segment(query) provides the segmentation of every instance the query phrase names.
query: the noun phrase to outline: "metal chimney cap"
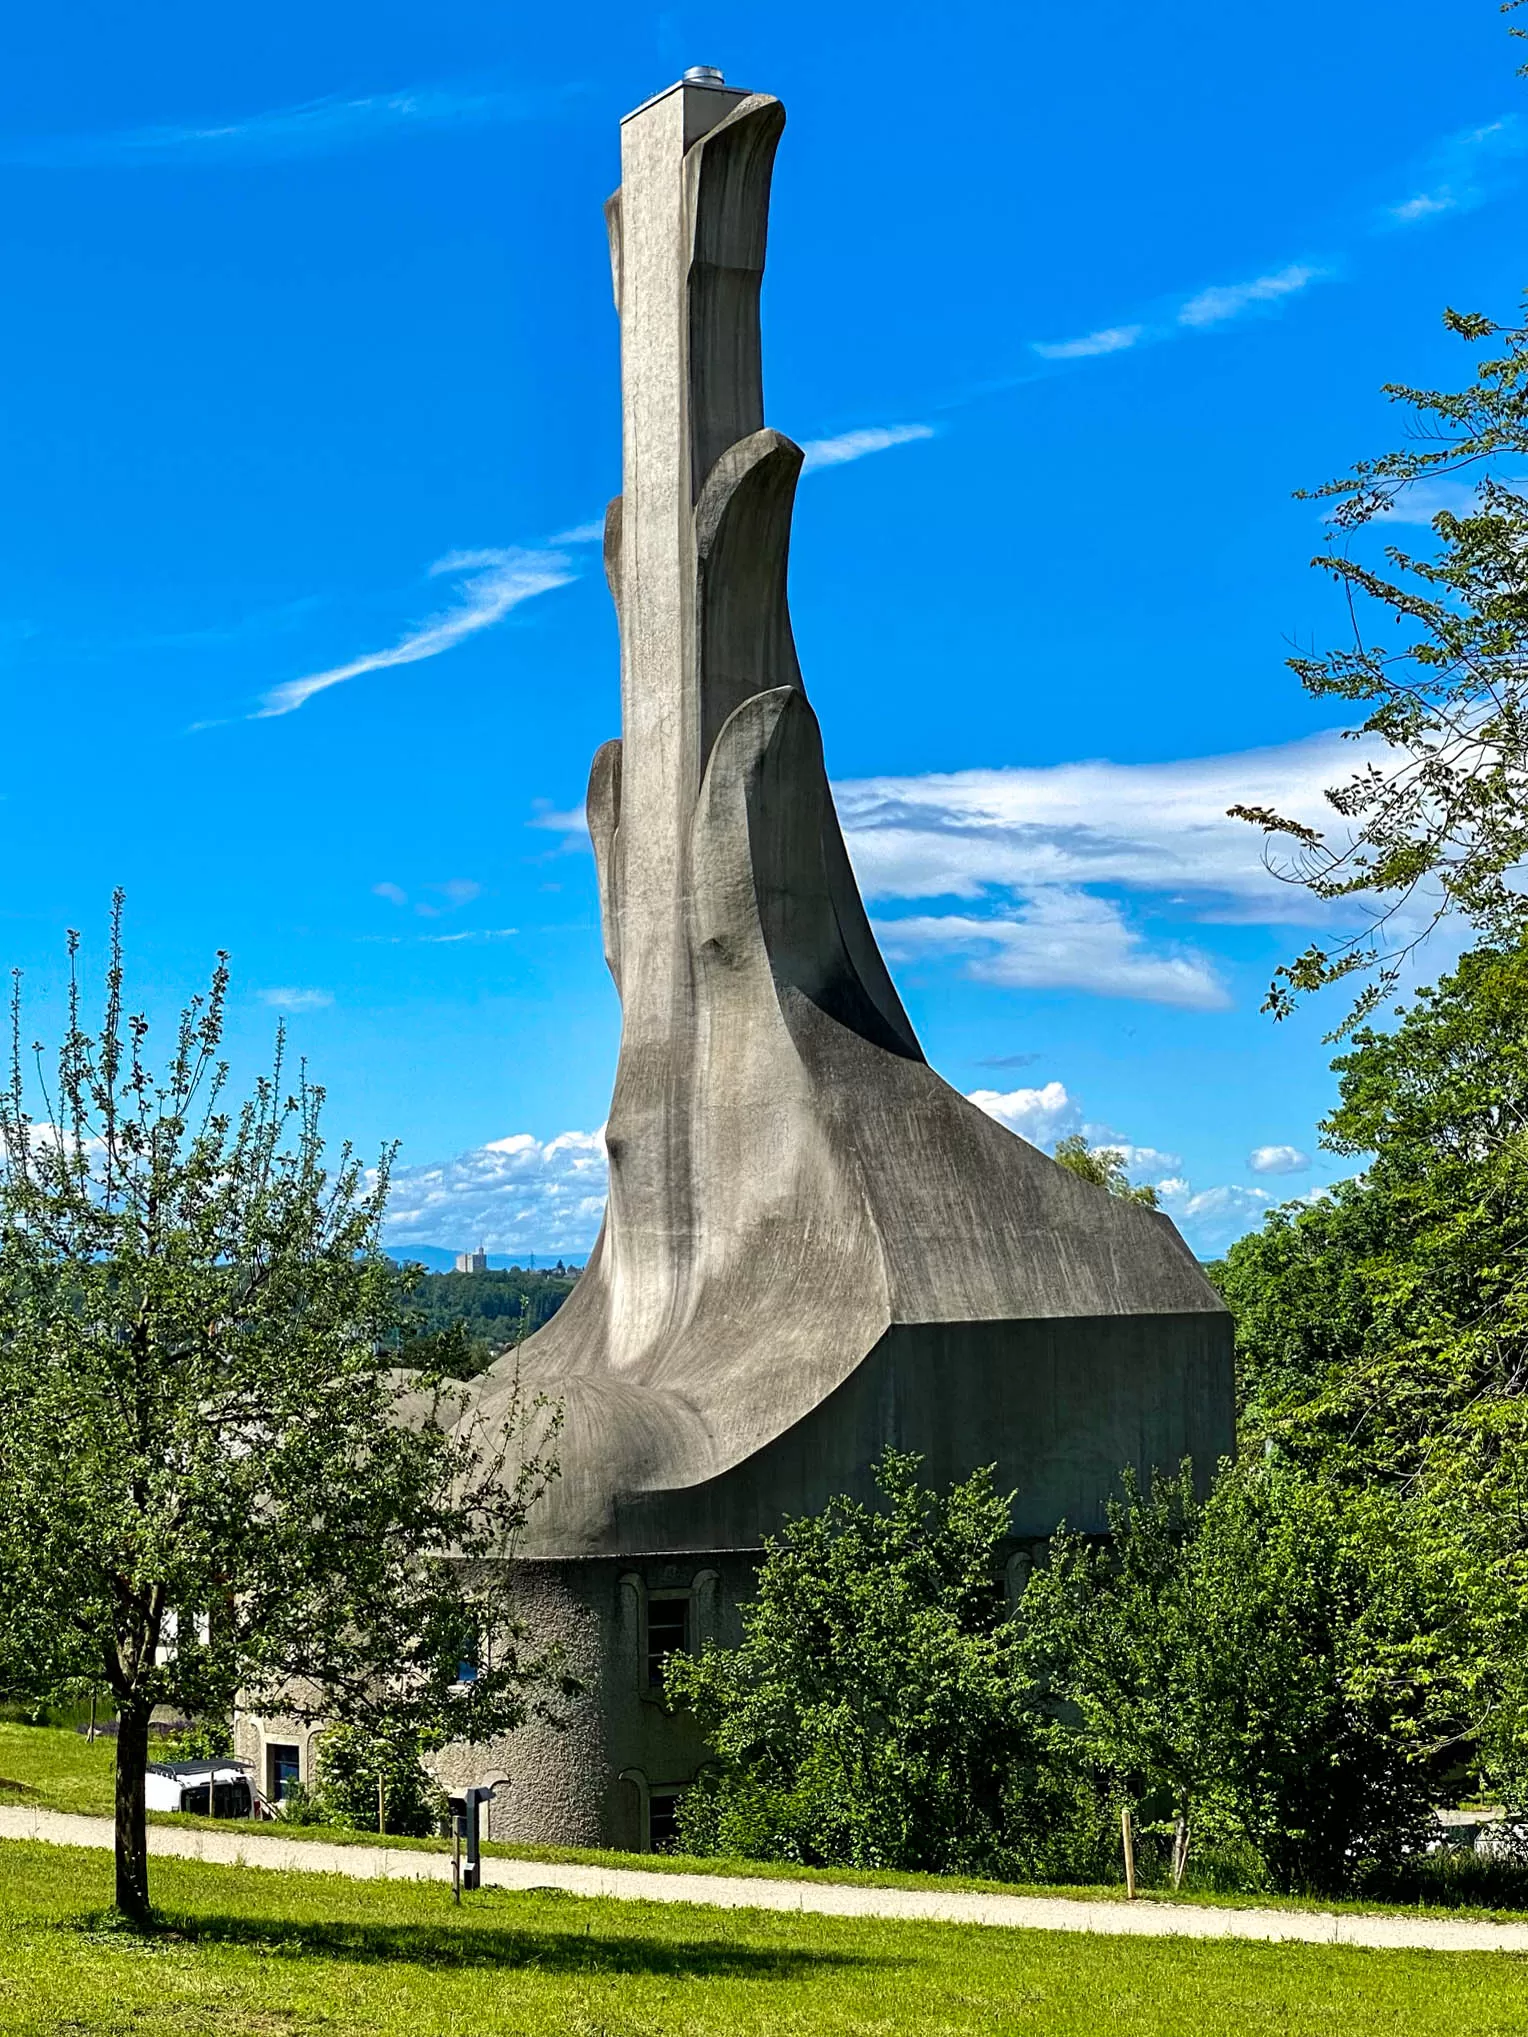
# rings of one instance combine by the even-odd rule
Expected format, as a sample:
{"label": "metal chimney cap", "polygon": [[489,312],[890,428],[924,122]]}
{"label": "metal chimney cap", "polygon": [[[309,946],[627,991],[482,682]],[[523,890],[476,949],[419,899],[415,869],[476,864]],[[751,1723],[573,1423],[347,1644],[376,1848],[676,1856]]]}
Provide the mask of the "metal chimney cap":
{"label": "metal chimney cap", "polygon": [[687,68],[683,74],[684,83],[716,88],[725,86],[725,79],[721,68],[707,65],[695,65]]}

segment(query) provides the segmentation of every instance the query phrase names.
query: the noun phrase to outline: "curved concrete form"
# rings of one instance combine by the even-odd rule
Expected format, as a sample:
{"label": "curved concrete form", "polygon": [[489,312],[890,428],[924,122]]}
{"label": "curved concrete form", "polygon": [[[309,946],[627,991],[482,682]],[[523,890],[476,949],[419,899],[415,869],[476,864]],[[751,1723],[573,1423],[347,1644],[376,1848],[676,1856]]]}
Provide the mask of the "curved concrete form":
{"label": "curved concrete form", "polygon": [[[931,1477],[955,1478],[988,1461],[1019,1491],[1018,1534],[1045,1535],[1060,1518],[1094,1529],[1123,1464],[1211,1463],[1232,1445],[1230,1332],[1220,1303],[1168,1218],[1086,1184],[980,1112],[930,1070],[874,940],[842,840],[792,637],[785,583],[799,448],[764,425],[758,313],[772,165],[785,117],[776,99],[685,82],[646,104],[622,125],[622,187],[607,209],[622,340],[624,490],[607,517],[606,567],[621,623],[623,736],[595,756],[588,797],[608,963],[622,999],[623,1036],[608,1129],[610,1196],[600,1243],[568,1304],[518,1354],[523,1377],[566,1404],[560,1479],[533,1522],[526,1557],[560,1560],[756,1547],[786,1514],[867,1485],[869,1461],[886,1442],[923,1451]],[[513,1389],[507,1360],[479,1389],[490,1416]]]}

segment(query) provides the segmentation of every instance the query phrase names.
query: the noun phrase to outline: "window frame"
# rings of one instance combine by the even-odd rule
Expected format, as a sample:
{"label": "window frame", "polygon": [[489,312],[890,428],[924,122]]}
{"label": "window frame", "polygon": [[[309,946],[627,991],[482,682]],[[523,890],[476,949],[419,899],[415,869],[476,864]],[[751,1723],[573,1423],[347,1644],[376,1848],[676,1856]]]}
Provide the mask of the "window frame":
{"label": "window frame", "polygon": [[[645,1695],[662,1700],[665,1696],[663,1668],[670,1656],[677,1653],[692,1654],[694,1650],[695,1607],[693,1591],[688,1588],[660,1588],[646,1593],[643,1626],[643,1688]],[[661,1655],[655,1652],[652,1636],[654,1606],[677,1606],[681,1609],[680,1641],[663,1648]]]}

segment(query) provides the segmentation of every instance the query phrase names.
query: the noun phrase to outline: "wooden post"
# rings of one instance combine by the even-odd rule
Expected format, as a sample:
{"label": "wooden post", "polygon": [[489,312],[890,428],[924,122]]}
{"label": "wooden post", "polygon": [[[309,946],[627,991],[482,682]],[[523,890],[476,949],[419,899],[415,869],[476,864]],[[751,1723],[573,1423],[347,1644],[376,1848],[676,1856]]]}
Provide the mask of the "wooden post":
{"label": "wooden post", "polygon": [[1125,1806],[1121,1812],[1121,1828],[1127,1899],[1132,1900],[1136,1899],[1136,1879],[1131,1810]]}
{"label": "wooden post", "polygon": [[379,1835],[385,1835],[385,1787],[383,1775],[379,1772],[377,1785],[378,1829]]}
{"label": "wooden post", "polygon": [[453,1841],[453,1897],[455,1905],[460,1906],[461,1898],[461,1821],[453,1815],[452,1821]]}

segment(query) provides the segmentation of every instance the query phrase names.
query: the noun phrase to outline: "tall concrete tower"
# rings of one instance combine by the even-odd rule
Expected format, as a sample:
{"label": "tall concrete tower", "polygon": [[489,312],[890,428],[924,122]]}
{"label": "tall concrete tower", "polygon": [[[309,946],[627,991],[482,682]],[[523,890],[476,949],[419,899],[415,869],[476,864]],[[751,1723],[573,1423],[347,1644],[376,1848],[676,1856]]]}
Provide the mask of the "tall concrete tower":
{"label": "tall concrete tower", "polygon": [[[763,1536],[839,1491],[871,1496],[869,1465],[887,1443],[922,1453],[928,1478],[945,1482],[995,1460],[999,1484],[1017,1490],[1015,1537],[1044,1537],[1059,1520],[1097,1530],[1122,1467],[1212,1463],[1233,1444],[1229,1318],[1168,1218],[1084,1182],[977,1110],[929,1068],[876,945],[845,850],[790,628],[786,561],[801,449],[764,424],[759,317],[771,173],[785,118],[780,102],[699,72],[650,100],[621,123],[621,186],[607,208],[622,365],[623,489],[607,514],[605,562],[620,621],[623,735],[595,756],[588,799],[608,962],[622,1001],[622,1039],[608,1126],[610,1185],[604,1230],[572,1297],[517,1354],[521,1374],[564,1406],[560,1477],[535,1513],[524,1549],[540,1618],[568,1636],[591,1693],[572,1740],[509,1743],[503,1759],[539,1778],[506,1797],[507,1829],[529,1836],[630,1841],[662,1829],[663,1802],[701,1753],[649,1699],[654,1649],[727,1629]],[[481,1380],[479,1410],[490,1418],[510,1405],[514,1369],[508,1360]]]}

